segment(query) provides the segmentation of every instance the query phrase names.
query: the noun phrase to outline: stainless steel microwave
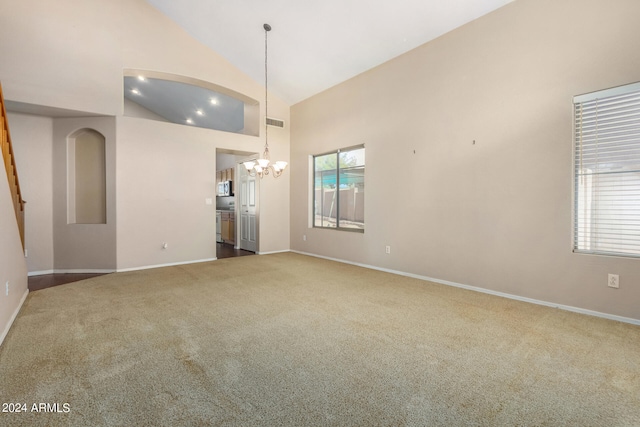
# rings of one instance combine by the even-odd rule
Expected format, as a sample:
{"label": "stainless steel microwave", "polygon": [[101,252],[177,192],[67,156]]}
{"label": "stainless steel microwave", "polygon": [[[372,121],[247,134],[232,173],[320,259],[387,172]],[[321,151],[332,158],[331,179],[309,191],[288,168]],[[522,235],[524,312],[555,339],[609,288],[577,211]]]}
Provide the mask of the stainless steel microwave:
{"label": "stainless steel microwave", "polygon": [[233,182],[231,181],[223,181],[219,183],[218,184],[217,196],[233,196]]}

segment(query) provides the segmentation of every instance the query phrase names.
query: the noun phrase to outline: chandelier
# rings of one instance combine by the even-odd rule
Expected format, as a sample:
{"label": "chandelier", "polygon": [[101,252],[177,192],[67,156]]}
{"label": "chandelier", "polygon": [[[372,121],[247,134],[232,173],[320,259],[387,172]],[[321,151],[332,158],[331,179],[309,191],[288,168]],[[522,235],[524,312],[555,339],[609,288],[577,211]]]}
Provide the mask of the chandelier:
{"label": "chandelier", "polygon": [[287,166],[287,162],[281,161],[271,162],[270,157],[268,143],[268,126],[267,122],[268,114],[268,92],[267,85],[268,81],[267,76],[267,35],[271,28],[270,24],[264,24],[263,27],[265,31],[265,146],[262,156],[254,161],[248,161],[243,163],[247,170],[250,176],[257,176],[262,178],[266,175],[271,175],[275,178],[280,177]]}

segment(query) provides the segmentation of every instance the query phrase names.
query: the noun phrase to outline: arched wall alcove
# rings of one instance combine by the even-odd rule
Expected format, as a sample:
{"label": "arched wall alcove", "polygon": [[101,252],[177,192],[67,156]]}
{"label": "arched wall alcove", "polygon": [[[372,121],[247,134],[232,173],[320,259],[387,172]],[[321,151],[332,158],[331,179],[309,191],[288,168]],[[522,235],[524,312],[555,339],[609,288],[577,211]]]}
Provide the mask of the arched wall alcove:
{"label": "arched wall alcove", "polygon": [[68,204],[67,215],[69,224],[107,224],[106,160],[105,137],[98,131],[88,128],[84,128],[73,133],[67,139],[67,194]]}

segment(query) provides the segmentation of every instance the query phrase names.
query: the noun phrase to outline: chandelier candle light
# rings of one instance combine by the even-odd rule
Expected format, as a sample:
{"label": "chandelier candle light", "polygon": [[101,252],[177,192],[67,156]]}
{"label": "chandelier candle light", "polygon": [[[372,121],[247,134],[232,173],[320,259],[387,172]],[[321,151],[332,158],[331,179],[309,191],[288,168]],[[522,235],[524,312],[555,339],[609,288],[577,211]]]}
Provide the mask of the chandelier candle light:
{"label": "chandelier candle light", "polygon": [[262,157],[254,161],[248,161],[243,163],[247,170],[250,176],[257,176],[261,178],[270,174],[275,178],[280,177],[287,166],[287,162],[283,161],[277,161],[271,164],[268,143],[268,127],[267,120],[268,116],[267,87],[267,35],[271,28],[270,24],[264,24],[263,27],[265,31],[265,147]]}

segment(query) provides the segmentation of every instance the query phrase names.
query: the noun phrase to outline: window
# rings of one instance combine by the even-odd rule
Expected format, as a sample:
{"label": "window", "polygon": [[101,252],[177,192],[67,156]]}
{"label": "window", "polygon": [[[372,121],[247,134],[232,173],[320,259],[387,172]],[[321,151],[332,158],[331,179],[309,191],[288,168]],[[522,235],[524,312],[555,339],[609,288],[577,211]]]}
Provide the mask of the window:
{"label": "window", "polygon": [[313,185],[314,189],[313,210],[313,227],[329,228],[360,232],[364,232],[365,149],[363,145],[334,151],[330,153],[313,156],[313,163],[314,172]]}
{"label": "window", "polygon": [[640,82],[599,92],[574,97],[575,146],[574,153],[574,219],[573,242],[575,252],[624,256],[640,257]]}

